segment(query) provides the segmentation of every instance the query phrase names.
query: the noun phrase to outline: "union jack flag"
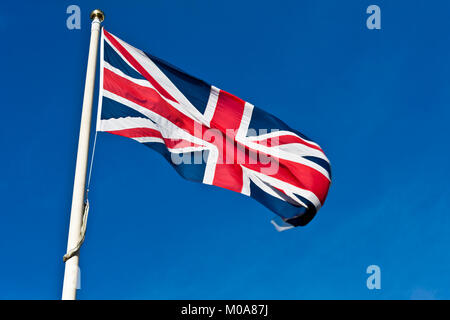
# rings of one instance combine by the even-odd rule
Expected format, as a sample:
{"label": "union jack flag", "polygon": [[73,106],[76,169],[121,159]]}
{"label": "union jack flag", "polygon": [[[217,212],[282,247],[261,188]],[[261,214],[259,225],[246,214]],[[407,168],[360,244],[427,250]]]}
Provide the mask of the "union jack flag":
{"label": "union jack flag", "polygon": [[101,44],[100,86],[97,130],[131,138],[162,154],[183,178],[228,189],[252,197],[277,214],[280,218],[271,221],[279,230],[308,224],[323,204],[327,195],[331,180],[331,171],[329,162],[320,146],[299,132],[292,129],[276,117],[227,92],[189,75],[166,62],[129,45],[117,37],[102,29]]}

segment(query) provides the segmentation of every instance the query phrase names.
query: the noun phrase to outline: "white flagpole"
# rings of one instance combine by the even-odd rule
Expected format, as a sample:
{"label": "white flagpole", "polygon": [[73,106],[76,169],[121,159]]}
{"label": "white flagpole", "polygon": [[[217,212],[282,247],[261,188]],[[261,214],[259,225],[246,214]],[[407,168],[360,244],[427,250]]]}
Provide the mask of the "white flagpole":
{"label": "white flagpole", "polygon": [[[88,60],[84,94],[80,129],[76,165],[70,221],[67,249],[67,252],[76,247],[80,239],[80,235],[84,208],[84,201],[86,177],[88,159],[89,143],[93,98],[95,83],[95,76],[100,29],[100,25],[104,18],[103,12],[99,10],[93,10],[90,16],[92,21],[91,26],[91,34]],[[79,252],[66,261],[62,297],[63,300],[72,300],[76,299],[77,282],[79,270],[78,266],[79,260]]]}

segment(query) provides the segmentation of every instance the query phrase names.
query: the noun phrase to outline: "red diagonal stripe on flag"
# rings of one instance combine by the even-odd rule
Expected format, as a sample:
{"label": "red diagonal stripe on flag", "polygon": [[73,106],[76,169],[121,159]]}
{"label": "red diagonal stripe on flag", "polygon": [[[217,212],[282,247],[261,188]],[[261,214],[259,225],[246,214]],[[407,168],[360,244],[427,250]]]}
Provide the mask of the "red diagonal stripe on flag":
{"label": "red diagonal stripe on flag", "polygon": [[139,63],[114,37],[103,28],[103,32],[106,37],[111,43],[122,55],[131,65],[151,83],[158,92],[166,98],[172,101],[177,102],[150,74],[146,71],[144,67],[142,67]]}

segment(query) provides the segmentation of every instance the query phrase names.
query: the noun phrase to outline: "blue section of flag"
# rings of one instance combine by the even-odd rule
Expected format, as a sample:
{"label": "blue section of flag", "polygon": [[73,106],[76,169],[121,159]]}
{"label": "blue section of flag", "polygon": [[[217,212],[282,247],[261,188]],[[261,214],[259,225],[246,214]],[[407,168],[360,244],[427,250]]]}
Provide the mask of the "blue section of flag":
{"label": "blue section of flag", "polygon": [[[308,208],[301,206],[297,206],[292,204],[288,202],[272,196],[265,192],[255,184],[251,181],[250,186],[251,191],[250,196],[272,211],[278,214],[285,221],[295,226],[303,226],[310,222],[314,217],[317,211],[312,203],[306,199],[302,197],[297,195],[298,198],[306,204]],[[283,196],[282,193],[279,193],[280,196]]]}
{"label": "blue section of flag", "polygon": [[275,116],[257,107],[254,107],[251,120],[249,126],[250,129],[255,129],[249,131],[247,136],[253,136],[257,135],[260,130],[267,130],[268,133],[272,132],[272,130],[277,131],[290,131],[295,133],[301,137],[307,140],[311,140],[303,134],[298,131],[291,128],[281,120]]}
{"label": "blue section of flag", "polygon": [[119,54],[109,45],[107,41],[104,41],[104,61],[108,62],[109,64],[115,68],[120,70],[125,74],[133,78],[138,79],[146,79],[142,75],[135,70],[119,56]]}
{"label": "blue section of flag", "polygon": [[205,111],[210,94],[210,90],[211,86],[204,81],[194,77],[188,74],[176,67],[161,59],[146,53],[146,54],[158,67],[172,82],[191,103],[195,107],[202,113]]}
{"label": "blue section of flag", "polygon": [[180,176],[188,180],[196,182],[202,182],[206,165],[204,161],[200,163],[196,163],[196,159],[206,159],[208,156],[208,151],[199,151],[184,153],[182,156],[187,159],[186,163],[175,164],[172,160],[172,155],[169,151],[164,144],[158,143],[143,143],[148,147],[154,150],[162,155],[170,164],[177,172]]}
{"label": "blue section of flag", "polygon": [[117,102],[107,97],[102,96],[102,104],[103,106],[101,112],[101,119],[121,118],[130,117],[146,117],[143,114],[131,108],[130,108],[123,104]]}

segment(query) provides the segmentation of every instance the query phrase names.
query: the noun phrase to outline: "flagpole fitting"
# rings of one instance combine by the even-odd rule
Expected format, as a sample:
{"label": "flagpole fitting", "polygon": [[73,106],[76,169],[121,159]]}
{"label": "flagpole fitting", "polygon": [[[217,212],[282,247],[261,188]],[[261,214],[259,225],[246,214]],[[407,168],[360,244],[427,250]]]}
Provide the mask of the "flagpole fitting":
{"label": "flagpole fitting", "polygon": [[105,15],[104,15],[103,11],[99,10],[100,9],[96,9],[92,11],[90,15],[91,20],[94,20],[96,17],[100,22],[104,21],[104,19]]}

